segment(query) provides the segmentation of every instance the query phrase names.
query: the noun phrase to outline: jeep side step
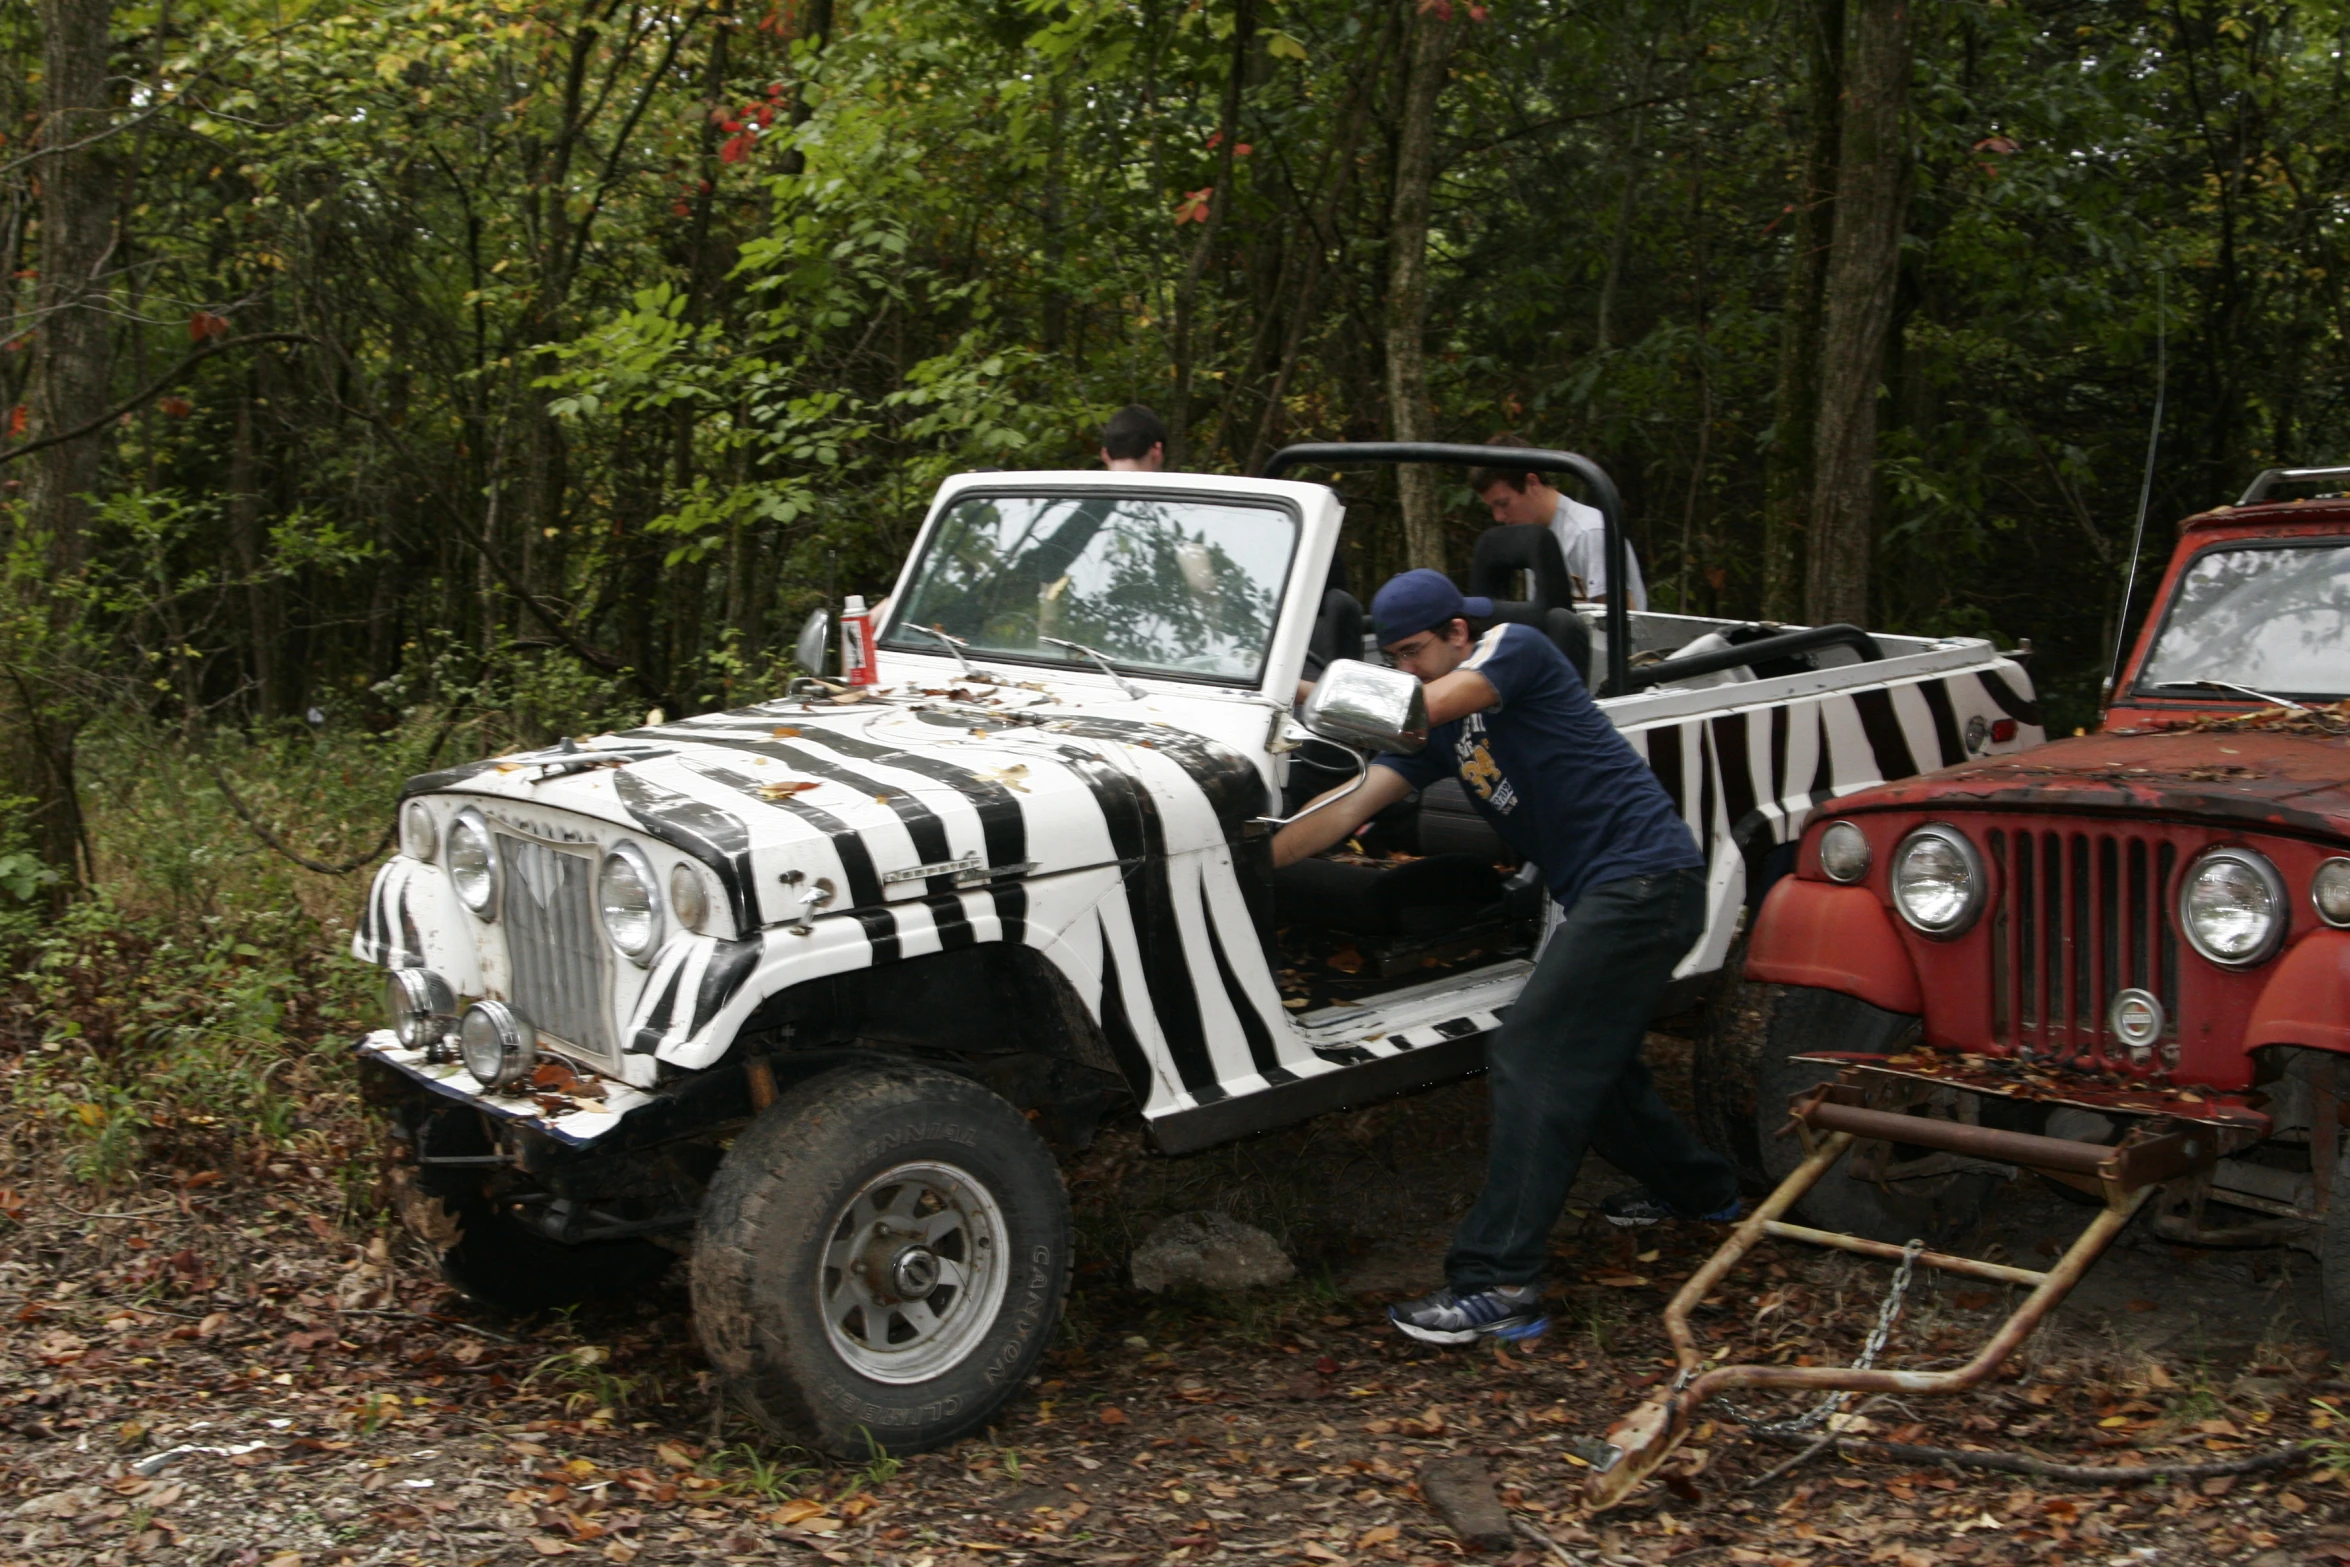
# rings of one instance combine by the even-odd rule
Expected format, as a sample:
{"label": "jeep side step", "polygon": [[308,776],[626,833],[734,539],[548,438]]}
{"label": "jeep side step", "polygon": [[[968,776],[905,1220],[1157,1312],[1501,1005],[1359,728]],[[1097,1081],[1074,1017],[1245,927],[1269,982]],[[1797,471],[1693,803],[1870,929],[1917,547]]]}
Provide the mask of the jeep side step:
{"label": "jeep side step", "polygon": [[[1684,1284],[1665,1309],[1665,1322],[1680,1367],[1673,1380],[1609,1428],[1606,1454],[1584,1486],[1584,1503],[1594,1511],[1621,1504],[1686,1439],[1704,1402],[1741,1388],[1952,1394],[1981,1383],[2057,1307],[2161,1183],[2207,1173],[2219,1157],[2258,1135],[2246,1129],[2164,1116],[2143,1121],[2112,1147],[1869,1108],[1865,1083],[1883,1085],[1892,1073],[1848,1069],[1841,1078],[1795,1096],[1789,1129],[1802,1138],[1807,1156]],[[1748,1364],[1706,1367],[1688,1317],[1741,1259],[1766,1238],[1796,1240],[1899,1263],[1905,1247],[1786,1222],[1781,1218],[1860,1139],[1884,1140],[2039,1171],[2103,1194],[2104,1206],[2050,1269],[2037,1271],[1919,1249],[1914,1261],[1946,1272],[2031,1287],[2031,1291],[1965,1366],[1938,1372]]]}

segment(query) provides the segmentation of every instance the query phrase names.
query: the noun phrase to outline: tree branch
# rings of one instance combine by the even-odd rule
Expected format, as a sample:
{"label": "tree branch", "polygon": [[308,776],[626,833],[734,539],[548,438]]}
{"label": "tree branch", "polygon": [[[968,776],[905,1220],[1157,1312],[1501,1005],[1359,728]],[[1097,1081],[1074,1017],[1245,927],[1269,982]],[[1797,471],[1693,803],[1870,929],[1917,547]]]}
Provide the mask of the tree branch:
{"label": "tree branch", "polygon": [[0,451],[0,464],[12,461],[51,446],[83,438],[145,405],[196,365],[224,350],[274,342],[316,343],[316,339],[309,334],[293,332],[271,332],[213,341],[201,346],[119,406],[80,426]]}

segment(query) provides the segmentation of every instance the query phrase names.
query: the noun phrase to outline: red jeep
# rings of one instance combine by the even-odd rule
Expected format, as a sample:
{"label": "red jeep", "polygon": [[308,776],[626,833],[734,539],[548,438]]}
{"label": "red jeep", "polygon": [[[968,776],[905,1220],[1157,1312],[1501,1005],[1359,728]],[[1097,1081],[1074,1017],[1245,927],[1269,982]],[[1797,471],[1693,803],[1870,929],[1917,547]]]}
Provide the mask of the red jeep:
{"label": "red jeep", "polygon": [[[1735,1023],[1711,1037],[1698,1072],[1708,1118],[1758,1175],[1776,1183],[1805,1153],[1783,1130],[1791,1096],[1829,1075],[1821,1054],[1881,1063],[1909,1084],[1907,1114],[2108,1145],[2158,1115],[2226,1127],[2229,1152],[2198,1178],[2169,1182],[2153,1203],[2158,1231],[2181,1242],[2297,1245],[2320,1256],[2334,1351],[2350,1355],[2350,1202],[2334,1204],[2350,1030],[2350,558],[2350,497],[2270,500],[2278,485],[2342,484],[2350,469],[2263,473],[2240,502],[2189,519],[2134,652],[2096,732],[1858,792],[1815,813],[1790,874],[1768,894],[1752,933]],[[1816,1224],[1890,1241],[1958,1233],[2007,1171],[1996,1158],[1875,1140],[1798,1204]]]}
{"label": "red jeep", "polygon": [[[1620,1502],[1673,1451],[1707,1401],[1738,1391],[1952,1393],[1981,1381],[2044,1318],[2142,1207],[2165,1239],[2219,1245],[2290,1244],[2318,1255],[2334,1353],[2350,1356],[2350,1201],[2342,1158],[2350,1050],[2350,502],[2347,468],[2263,473],[2239,503],[2188,519],[2153,609],[2097,732],[1855,792],[1816,808],[1787,873],[1759,907],[1740,984],[1719,1002],[1695,1063],[1698,1119],[1767,1195],[1666,1308],[1681,1373],[1614,1425],[1587,1488],[1595,1507]],[[1714,1364],[1688,1316],[1746,1251],[1777,1238],[1914,1264],[2028,1290],[1974,1357],[1951,1370],[1810,1366]],[[2100,1202],[2079,1240],[2044,1270],[1926,1250],[1965,1231],[1999,1182],[2030,1170]],[[2281,485],[2335,493],[2272,500]]]}

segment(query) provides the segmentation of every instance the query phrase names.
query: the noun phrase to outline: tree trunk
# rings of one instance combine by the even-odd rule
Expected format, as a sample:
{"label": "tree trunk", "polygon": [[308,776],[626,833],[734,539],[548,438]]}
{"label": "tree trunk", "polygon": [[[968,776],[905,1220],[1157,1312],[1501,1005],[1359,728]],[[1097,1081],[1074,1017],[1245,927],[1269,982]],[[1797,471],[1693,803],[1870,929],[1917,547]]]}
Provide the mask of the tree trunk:
{"label": "tree trunk", "polygon": [[[1462,25],[1449,14],[1432,7],[1419,11],[1414,19],[1390,211],[1385,329],[1386,379],[1392,437],[1400,441],[1431,440],[1433,424],[1427,388],[1427,242],[1435,167],[1435,145],[1439,100]],[[1445,559],[1436,475],[1423,464],[1405,464],[1397,471],[1408,565],[1444,569]]]}
{"label": "tree trunk", "polygon": [[226,503],[231,544],[242,577],[254,694],[250,716],[263,723],[278,716],[282,709],[275,665],[277,646],[271,587],[264,575],[268,564],[257,484],[253,419],[257,368],[249,367],[240,384],[233,422]]}
{"label": "tree trunk", "polygon": [[1903,117],[1912,64],[1907,0],[1852,0],[1833,230],[1825,277],[1805,611],[1812,623],[1864,622],[1868,613],[1878,398],[1898,271],[1898,251],[1906,201]]}
{"label": "tree trunk", "polygon": [[1831,234],[1840,124],[1844,0],[1812,0],[1800,9],[1809,60],[1809,147],[1799,171],[1791,233],[1792,247],[1783,312],[1771,443],[1764,452],[1763,618],[1785,623],[1800,618],[1803,594],[1803,539],[1811,501],[1813,427],[1817,414],[1819,348],[1826,261]]}
{"label": "tree trunk", "polygon": [[1175,296],[1172,356],[1174,385],[1167,416],[1166,466],[1183,467],[1190,458],[1191,397],[1195,368],[1194,338],[1197,325],[1199,284],[1213,258],[1230,205],[1236,162],[1242,94],[1256,19],[1256,0],[1235,0],[1231,54],[1219,118],[1217,176],[1209,193],[1208,208],[1202,230]]}
{"label": "tree trunk", "polygon": [[[112,248],[118,183],[114,148],[101,144],[52,154],[37,164],[40,236],[33,368],[27,392],[27,439],[81,426],[104,416],[110,391],[112,338],[106,286],[100,280]],[[7,651],[8,679],[0,685],[0,731],[23,736],[26,743],[0,746],[0,794],[30,801],[26,822],[32,850],[70,882],[86,860],[75,782],[76,714],[54,694],[74,653],[70,598],[61,595],[45,617],[50,634],[41,645]],[[112,0],[41,0],[42,112],[38,144],[45,149],[69,147],[104,130],[111,113],[107,84]],[[47,550],[53,581],[72,576],[86,561],[89,494],[100,488],[107,431],[56,444],[30,457],[20,518]]]}

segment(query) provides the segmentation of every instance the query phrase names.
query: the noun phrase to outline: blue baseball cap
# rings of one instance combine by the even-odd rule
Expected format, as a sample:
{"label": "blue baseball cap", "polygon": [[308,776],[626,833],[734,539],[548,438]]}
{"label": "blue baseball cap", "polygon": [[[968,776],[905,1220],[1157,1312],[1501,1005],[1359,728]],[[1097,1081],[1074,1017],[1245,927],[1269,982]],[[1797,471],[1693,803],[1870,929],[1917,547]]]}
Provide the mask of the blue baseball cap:
{"label": "blue baseball cap", "polygon": [[1463,617],[1487,618],[1493,614],[1493,602],[1490,598],[1464,596],[1448,576],[1434,569],[1419,568],[1393,576],[1376,594],[1372,608],[1375,633],[1383,646]]}

